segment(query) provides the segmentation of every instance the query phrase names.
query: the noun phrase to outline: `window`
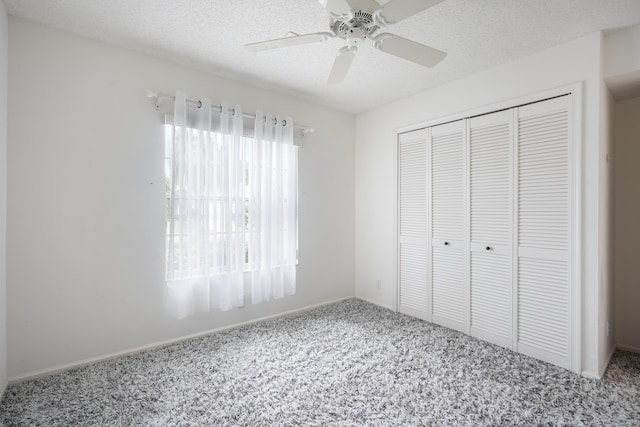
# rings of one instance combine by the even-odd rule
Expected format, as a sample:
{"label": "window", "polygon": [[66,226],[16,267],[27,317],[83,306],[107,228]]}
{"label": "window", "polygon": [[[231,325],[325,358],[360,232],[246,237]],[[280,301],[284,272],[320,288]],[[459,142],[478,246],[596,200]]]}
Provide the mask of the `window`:
{"label": "window", "polygon": [[[212,113],[204,99],[201,107],[183,116],[175,114],[175,125],[165,126],[165,163],[167,210],[167,284],[176,290],[198,289],[199,295],[206,295],[212,305],[224,309],[244,305],[245,288],[249,290],[254,303],[295,293],[297,245],[297,148],[293,144],[292,124],[288,130],[282,119],[258,112],[252,139],[244,135],[242,116],[235,107],[236,114],[221,113],[213,118],[196,116]],[[209,123],[217,124],[215,130],[205,129]]]}
{"label": "window", "polygon": [[[200,263],[204,260],[208,274],[219,274],[231,263],[232,255],[236,250],[235,245],[240,239],[243,244],[243,271],[248,269],[248,219],[249,199],[248,165],[246,158],[241,159],[245,165],[238,165],[243,172],[244,177],[243,181],[244,191],[229,196],[224,189],[228,184],[228,165],[212,156],[187,160],[189,164],[184,172],[188,175],[201,175],[189,183],[197,188],[173,188],[172,139],[174,127],[167,124],[165,134],[165,160],[167,215],[167,251],[173,250],[173,254],[167,253],[167,273],[178,279],[184,279],[201,275]],[[213,132],[209,135],[211,144],[219,147],[223,142],[223,135]],[[251,139],[242,137],[243,151],[247,153]],[[203,149],[200,153],[190,153],[189,155],[199,154],[206,156],[208,150]],[[194,129],[186,129],[187,133],[195,134],[200,132]],[[172,200],[172,191],[177,193],[185,192]],[[206,250],[204,254],[199,250],[193,250],[194,243],[198,244],[197,249]],[[186,202],[179,198],[187,198]],[[242,206],[242,210],[237,209]]]}

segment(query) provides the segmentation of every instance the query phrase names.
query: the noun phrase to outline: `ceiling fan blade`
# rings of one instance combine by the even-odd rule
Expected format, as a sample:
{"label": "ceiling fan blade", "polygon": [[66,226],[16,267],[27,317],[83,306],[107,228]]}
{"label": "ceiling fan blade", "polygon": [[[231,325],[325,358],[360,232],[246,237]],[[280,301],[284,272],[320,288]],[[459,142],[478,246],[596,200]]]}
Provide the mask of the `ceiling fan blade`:
{"label": "ceiling fan blade", "polygon": [[361,10],[368,11],[372,13],[381,7],[375,0],[319,0],[320,4],[329,12],[335,15],[347,15],[352,10],[356,11]]}
{"label": "ceiling fan blade", "polygon": [[396,23],[427,9],[443,1],[444,0],[391,0],[383,7],[378,16],[386,25]]}
{"label": "ceiling fan blade", "polygon": [[319,3],[330,13],[336,15],[344,15],[348,14],[351,8],[347,0],[319,0]]}
{"label": "ceiling fan blade", "polygon": [[371,13],[379,9],[380,9],[380,5],[374,0],[346,0],[350,8],[355,11],[360,10],[367,11]]}
{"label": "ceiling fan blade", "polygon": [[384,52],[410,61],[427,67],[431,67],[437,64],[445,58],[447,53],[411,40],[387,33],[383,33],[375,37],[374,43],[374,47]]}
{"label": "ceiling fan blade", "polygon": [[357,52],[357,48],[354,46],[345,46],[339,50],[337,54],[327,83],[330,85],[338,84],[344,81],[347,73]]}
{"label": "ceiling fan blade", "polygon": [[325,32],[318,32],[320,33],[315,33],[303,35],[296,35],[272,40],[253,43],[245,45],[245,48],[251,51],[255,52],[286,47],[305,44],[325,41],[335,36],[331,33]]}

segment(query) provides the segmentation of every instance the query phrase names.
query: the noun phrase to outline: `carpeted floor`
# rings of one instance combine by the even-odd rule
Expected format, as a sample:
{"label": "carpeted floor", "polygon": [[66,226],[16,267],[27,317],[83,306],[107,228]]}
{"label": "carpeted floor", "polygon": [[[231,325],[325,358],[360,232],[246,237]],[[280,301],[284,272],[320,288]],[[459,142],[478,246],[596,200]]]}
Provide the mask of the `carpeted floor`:
{"label": "carpeted floor", "polygon": [[121,426],[174,425],[336,425],[345,426],[368,425],[640,425],[640,354],[616,352],[603,380],[593,380],[441,327],[357,300],[350,300],[294,316],[267,321],[70,371],[43,379],[28,381],[8,388],[0,405],[1,425],[82,426],[111,425]]}

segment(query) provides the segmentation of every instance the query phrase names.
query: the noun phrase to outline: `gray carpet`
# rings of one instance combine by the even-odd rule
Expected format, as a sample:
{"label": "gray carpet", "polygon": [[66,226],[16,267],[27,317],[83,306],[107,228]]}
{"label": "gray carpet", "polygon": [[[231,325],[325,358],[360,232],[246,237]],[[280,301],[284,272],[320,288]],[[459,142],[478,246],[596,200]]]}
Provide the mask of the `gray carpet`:
{"label": "gray carpet", "polygon": [[357,300],[350,300],[294,316],[267,321],[70,371],[43,379],[28,381],[8,388],[0,405],[0,422],[4,425],[78,426],[215,425],[343,425],[640,425],[640,355],[621,352],[616,353],[603,380],[593,380],[449,330]]}

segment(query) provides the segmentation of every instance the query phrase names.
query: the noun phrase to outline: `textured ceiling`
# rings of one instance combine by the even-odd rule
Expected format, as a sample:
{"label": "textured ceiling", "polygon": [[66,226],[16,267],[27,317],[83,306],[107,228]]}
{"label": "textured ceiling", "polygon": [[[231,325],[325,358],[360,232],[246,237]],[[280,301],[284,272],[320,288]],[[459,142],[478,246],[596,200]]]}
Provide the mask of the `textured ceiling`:
{"label": "textured ceiling", "polygon": [[4,0],[10,14],[208,70],[216,74],[269,88],[349,112],[357,113],[473,73],[485,68],[509,61],[599,30],[611,30],[640,23],[640,0],[448,0],[384,30],[448,52],[447,58],[434,68],[429,69],[381,52],[368,45],[360,48],[344,83],[327,87],[326,82],[337,50],[345,44],[341,39],[332,39],[325,42],[256,53],[249,52],[242,47],[247,43],[283,37],[290,31],[300,34],[329,30],[327,13],[316,0]]}

